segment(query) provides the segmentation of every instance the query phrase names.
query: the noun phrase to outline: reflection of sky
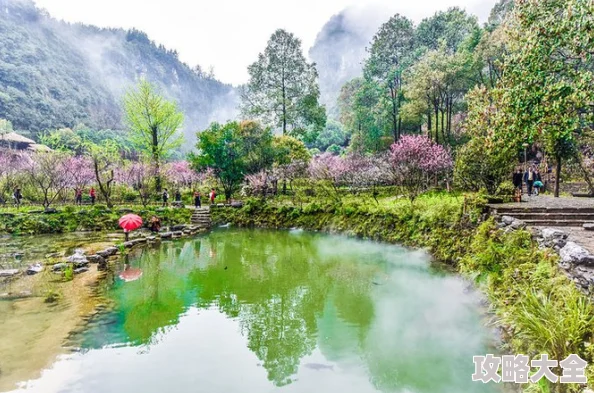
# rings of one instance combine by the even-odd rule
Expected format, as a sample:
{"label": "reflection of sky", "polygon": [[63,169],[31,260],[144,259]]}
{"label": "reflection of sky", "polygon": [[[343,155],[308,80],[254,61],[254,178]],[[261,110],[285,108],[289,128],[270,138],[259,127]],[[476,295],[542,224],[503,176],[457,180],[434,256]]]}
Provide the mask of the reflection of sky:
{"label": "reflection of sky", "polygon": [[[274,246],[276,235],[259,237],[258,232],[239,232],[224,236],[212,236],[192,241],[165,243],[154,251],[130,259],[131,265],[145,270],[140,280],[127,283],[116,281],[109,293],[118,306],[115,311],[103,315],[82,337],[84,352],[62,358],[38,380],[29,382],[27,391],[49,393],[170,392],[251,393],[282,391],[296,393],[364,393],[378,391],[404,393],[482,393],[493,391],[492,387],[470,382],[473,355],[484,354],[486,329],[481,328],[474,298],[464,293],[464,283],[454,276],[430,274],[428,255],[399,247],[332,236],[278,232],[278,246]],[[226,293],[214,292],[233,300],[223,308],[217,298],[211,303],[200,304],[201,290],[223,287]],[[312,331],[303,319],[315,314]],[[287,376],[293,383],[279,387]],[[322,299],[319,305],[311,299]],[[241,273],[231,277],[230,271]],[[269,381],[272,375],[280,380]]]}

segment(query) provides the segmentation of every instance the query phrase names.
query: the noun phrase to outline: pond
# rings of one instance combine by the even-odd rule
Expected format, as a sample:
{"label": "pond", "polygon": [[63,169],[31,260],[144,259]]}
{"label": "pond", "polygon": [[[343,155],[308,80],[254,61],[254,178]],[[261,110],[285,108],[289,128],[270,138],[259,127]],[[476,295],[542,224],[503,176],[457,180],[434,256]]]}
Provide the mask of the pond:
{"label": "pond", "polygon": [[243,393],[276,392],[299,393],[324,392],[474,393],[499,391],[496,386],[470,382],[473,369],[472,355],[486,354],[494,338],[482,321],[479,300],[462,280],[433,266],[427,254],[396,246],[338,236],[305,232],[226,229],[193,239],[168,242],[133,253],[105,283],[102,294],[108,306],[67,342],[75,351],[62,355],[37,379],[21,383],[16,392],[137,392],[148,393],[176,392]]}

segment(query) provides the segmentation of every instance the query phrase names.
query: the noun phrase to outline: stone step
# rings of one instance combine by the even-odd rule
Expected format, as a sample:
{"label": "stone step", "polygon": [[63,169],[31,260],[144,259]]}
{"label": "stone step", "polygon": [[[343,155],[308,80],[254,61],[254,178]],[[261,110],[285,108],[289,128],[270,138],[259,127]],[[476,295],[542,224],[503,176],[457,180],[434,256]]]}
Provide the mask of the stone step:
{"label": "stone step", "polygon": [[582,227],[585,222],[578,220],[548,220],[523,220],[528,226],[555,227]]}
{"label": "stone step", "polygon": [[543,208],[513,207],[491,207],[491,210],[495,212],[499,215],[508,215],[512,216],[516,213],[551,213],[584,214],[594,214],[594,207],[590,208],[589,207],[585,208]]}
{"label": "stone step", "polygon": [[499,214],[502,215],[508,215],[515,218],[522,220],[536,219],[539,220],[577,220],[590,221],[594,222],[594,213],[543,213],[523,212],[521,213],[517,212],[507,214]]}

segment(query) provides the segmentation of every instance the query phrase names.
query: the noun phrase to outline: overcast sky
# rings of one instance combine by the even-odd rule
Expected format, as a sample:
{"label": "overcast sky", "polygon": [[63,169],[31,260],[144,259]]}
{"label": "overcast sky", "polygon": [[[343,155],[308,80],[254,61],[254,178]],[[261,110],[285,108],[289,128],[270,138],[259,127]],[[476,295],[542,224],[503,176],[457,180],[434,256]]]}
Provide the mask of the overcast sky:
{"label": "overcast sky", "polygon": [[386,20],[396,11],[411,18],[416,22],[440,10],[457,5],[478,16],[484,22],[496,0],[295,0],[75,0],[35,0],[39,6],[48,10],[52,16],[71,22],[80,22],[105,27],[136,28],[146,32],[150,38],[168,48],[178,50],[181,60],[192,66],[198,64],[206,70],[212,67],[217,78],[226,83],[241,84],[247,80],[247,66],[257,59],[257,54],[263,50],[269,37],[276,28],[284,28],[294,33],[302,40],[305,54],[313,44],[317,34],[330,17],[348,6],[364,6],[375,5],[386,9]]}

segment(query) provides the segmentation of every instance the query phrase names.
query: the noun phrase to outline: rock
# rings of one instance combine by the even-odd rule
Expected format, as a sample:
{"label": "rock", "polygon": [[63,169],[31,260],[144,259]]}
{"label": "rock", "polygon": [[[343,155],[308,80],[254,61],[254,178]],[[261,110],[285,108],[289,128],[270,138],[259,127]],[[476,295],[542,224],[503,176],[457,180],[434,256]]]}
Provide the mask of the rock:
{"label": "rock", "polygon": [[505,215],[501,217],[501,222],[502,222],[507,225],[511,225],[514,221],[516,219],[512,218],[514,217],[506,216]]}
{"label": "rock", "polygon": [[231,205],[234,208],[239,208],[243,207],[243,202],[232,202]]}
{"label": "rock", "polygon": [[52,266],[52,270],[55,272],[60,272],[64,270],[68,267],[68,264],[66,263],[59,263]]}
{"label": "rock", "polygon": [[501,229],[506,227],[508,225],[503,222],[499,222],[496,224],[497,228]]}
{"label": "rock", "polygon": [[35,263],[37,264],[30,265],[27,270],[26,273],[28,275],[34,275],[39,273],[43,271],[43,265],[40,263]]}
{"label": "rock", "polygon": [[560,230],[552,228],[545,228],[540,231],[540,236],[537,241],[541,247],[547,247],[552,248],[558,251],[566,245],[568,235],[564,232]]}
{"label": "rock", "polygon": [[31,210],[33,211],[29,211],[28,214],[40,214],[44,213],[44,210]]}
{"label": "rock", "polygon": [[87,258],[90,263],[97,264],[102,264],[106,262],[105,258],[100,255],[94,254],[96,255],[92,255]]}
{"label": "rock", "polygon": [[21,272],[17,269],[6,269],[4,270],[0,270],[0,277],[13,277],[19,274]]}
{"label": "rock", "polygon": [[76,274],[79,274],[90,271],[88,267],[81,267],[79,268],[78,268],[73,271],[75,275]]}
{"label": "rock", "polygon": [[563,263],[569,263],[575,265],[594,265],[594,255],[590,254],[587,250],[575,243],[570,241],[566,243],[564,247],[560,249],[559,253]]}
{"label": "rock", "polygon": [[184,225],[174,225],[176,226],[172,226],[171,230],[174,231],[182,231],[188,226]]}
{"label": "rock", "polygon": [[44,210],[44,214],[55,214],[59,212],[54,208],[48,208]]}
{"label": "rock", "polygon": [[149,236],[145,239],[150,242],[157,240],[156,239],[158,238],[155,236]]}
{"label": "rock", "polygon": [[172,205],[172,207],[177,208],[181,208],[185,207],[185,206],[183,202],[173,202]]}
{"label": "rock", "polygon": [[139,244],[146,243],[147,241],[147,239],[145,238],[138,238],[130,241],[133,245],[137,245]]}
{"label": "rock", "polygon": [[122,243],[122,246],[126,248],[131,248],[135,245],[134,244],[132,241],[129,241]]}
{"label": "rock", "polygon": [[118,252],[118,248],[114,247],[110,247],[106,249],[97,253],[99,255],[104,258],[108,258],[109,257],[117,254]]}
{"label": "rock", "polygon": [[526,227],[526,223],[520,220],[516,219],[514,219],[512,223],[510,225],[511,228],[515,230],[523,229]]}
{"label": "rock", "polygon": [[173,237],[173,233],[171,232],[165,232],[160,235],[162,239],[168,239]]}
{"label": "rock", "polygon": [[225,207],[225,204],[221,203],[219,203],[215,205],[220,208],[221,207]]}
{"label": "rock", "polygon": [[71,256],[66,259],[76,267],[80,267],[88,265],[88,261],[87,257],[81,254],[75,254]]}
{"label": "rock", "polygon": [[583,229],[589,231],[594,231],[594,223],[587,223],[583,224]]}
{"label": "rock", "polygon": [[178,238],[183,236],[183,232],[181,231],[175,231],[174,233],[173,231],[173,236],[174,238]]}

